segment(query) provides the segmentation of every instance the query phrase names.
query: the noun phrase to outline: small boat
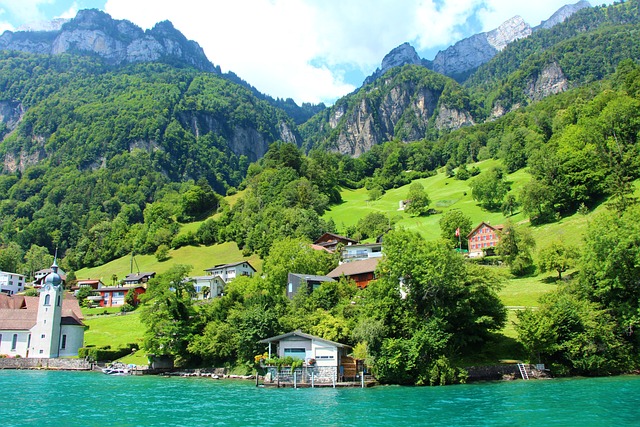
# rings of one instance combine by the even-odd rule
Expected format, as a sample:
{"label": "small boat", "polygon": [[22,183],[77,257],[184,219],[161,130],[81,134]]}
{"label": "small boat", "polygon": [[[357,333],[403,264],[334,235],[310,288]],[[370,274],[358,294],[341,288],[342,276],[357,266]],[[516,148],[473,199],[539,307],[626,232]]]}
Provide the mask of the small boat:
{"label": "small boat", "polygon": [[130,371],[129,368],[122,364],[113,364],[113,365],[106,367],[102,369],[102,372],[108,375],[116,375],[121,376],[126,375],[130,375]]}

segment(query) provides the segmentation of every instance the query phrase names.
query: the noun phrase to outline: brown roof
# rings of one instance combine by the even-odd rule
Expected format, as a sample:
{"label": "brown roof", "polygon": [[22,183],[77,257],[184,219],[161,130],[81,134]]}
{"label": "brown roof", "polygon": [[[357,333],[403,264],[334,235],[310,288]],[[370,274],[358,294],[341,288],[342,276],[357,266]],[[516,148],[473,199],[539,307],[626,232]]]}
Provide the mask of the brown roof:
{"label": "brown roof", "polygon": [[493,226],[487,222],[483,221],[469,233],[467,234],[467,238],[468,238],[479,229],[483,226],[486,226],[494,230],[501,230],[505,227],[503,225],[499,225]]}
{"label": "brown roof", "polygon": [[337,278],[343,275],[347,277],[365,273],[369,273],[374,272],[378,264],[381,259],[379,256],[375,258],[371,258],[364,260],[355,261],[341,264],[336,268],[327,274],[327,276],[333,278]]}
{"label": "brown roof", "polygon": [[[8,296],[0,293],[0,330],[29,330],[34,326],[37,320],[37,316],[39,297],[19,296]],[[62,302],[62,315],[61,324],[66,325],[83,325],[82,321],[83,316],[76,298],[68,294],[66,294]]]}

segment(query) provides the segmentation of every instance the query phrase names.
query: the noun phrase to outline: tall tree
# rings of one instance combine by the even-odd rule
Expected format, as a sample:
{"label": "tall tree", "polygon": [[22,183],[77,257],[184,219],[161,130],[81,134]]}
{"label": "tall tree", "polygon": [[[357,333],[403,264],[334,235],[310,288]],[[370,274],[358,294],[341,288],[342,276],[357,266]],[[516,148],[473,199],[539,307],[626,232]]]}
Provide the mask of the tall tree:
{"label": "tall tree", "polygon": [[410,185],[409,191],[407,195],[408,204],[405,209],[406,212],[412,215],[416,215],[418,216],[427,214],[429,209],[430,200],[428,195],[425,190],[423,185],[418,182],[415,182]]}

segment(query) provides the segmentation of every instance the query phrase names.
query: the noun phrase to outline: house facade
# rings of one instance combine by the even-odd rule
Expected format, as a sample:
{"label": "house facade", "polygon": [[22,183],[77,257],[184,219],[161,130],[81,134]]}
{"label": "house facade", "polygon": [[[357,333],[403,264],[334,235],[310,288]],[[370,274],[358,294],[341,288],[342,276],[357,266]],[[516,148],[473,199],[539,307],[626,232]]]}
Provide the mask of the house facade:
{"label": "house facade", "polygon": [[[304,377],[309,378],[313,374],[314,381],[318,383],[327,383],[343,380],[344,372],[344,366],[341,370],[342,363],[351,347],[347,345],[331,341],[296,330],[285,334],[259,341],[264,344],[268,344],[268,352],[269,358],[277,357],[282,358],[290,356],[295,359],[304,360],[304,376],[299,379],[304,382]],[[267,367],[271,378],[275,378],[278,374],[276,367]]]}
{"label": "house facade", "polygon": [[40,297],[32,297],[0,294],[0,354],[9,357],[53,358],[69,356],[77,356],[79,348],[83,347],[85,326],[82,322],[82,314],[77,300],[64,292],[62,279],[57,273],[55,262],[52,271],[45,279],[40,289]]}
{"label": "house facade", "polygon": [[187,280],[193,283],[196,294],[195,299],[200,300],[215,298],[223,295],[225,284],[225,282],[218,276],[205,275],[207,276],[197,276],[188,278]]}
{"label": "house facade", "polygon": [[295,296],[301,287],[306,287],[309,294],[326,282],[334,282],[335,280],[327,276],[312,275],[292,273],[288,273],[287,296],[290,300]]}
{"label": "house facade", "polygon": [[0,292],[8,295],[12,295],[24,291],[25,287],[25,276],[15,273],[0,271]]}
{"label": "house facade", "polygon": [[242,261],[240,262],[217,265],[211,268],[205,270],[209,276],[218,276],[226,284],[237,277],[244,276],[250,277],[258,271],[247,261]]}
{"label": "house facade", "polygon": [[500,225],[492,226],[486,222],[482,222],[467,235],[469,256],[471,258],[483,257],[487,251],[493,251],[500,241],[500,233],[504,227]]}
{"label": "house facade", "polygon": [[348,279],[353,280],[359,288],[366,288],[370,282],[375,279],[375,271],[379,262],[381,259],[379,256],[366,259],[343,263],[327,274],[327,276],[335,280],[337,280],[343,276]]}
{"label": "house facade", "polygon": [[356,244],[359,243],[355,240],[344,236],[342,236],[332,233],[325,233],[316,240],[313,245],[318,248],[321,248],[329,252],[333,253],[336,249],[339,244],[348,245]]}
{"label": "house facade", "polygon": [[141,272],[143,273],[137,272],[139,273],[132,273],[126,276],[123,281],[125,286],[126,285],[130,286],[135,285],[146,284],[149,280],[155,277],[156,273],[154,272]]}
{"label": "house facade", "polygon": [[382,257],[382,243],[370,243],[366,244],[357,244],[345,246],[342,251],[341,256],[341,262],[343,263],[364,260],[372,258],[378,258]]}
{"label": "house facade", "polygon": [[138,305],[140,296],[141,295],[146,292],[145,285],[140,284],[136,285],[123,286],[109,287],[99,287],[96,291],[101,298],[98,301],[100,307],[115,307],[124,305],[126,302],[126,296],[130,291],[134,291],[134,305]]}

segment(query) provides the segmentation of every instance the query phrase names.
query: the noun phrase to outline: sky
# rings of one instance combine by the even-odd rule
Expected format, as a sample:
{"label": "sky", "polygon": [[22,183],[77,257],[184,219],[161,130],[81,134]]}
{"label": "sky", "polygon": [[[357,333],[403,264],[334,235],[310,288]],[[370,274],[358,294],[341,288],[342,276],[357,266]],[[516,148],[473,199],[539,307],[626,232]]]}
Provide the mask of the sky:
{"label": "sky", "polygon": [[[277,98],[292,98],[299,104],[305,102],[330,104],[359,87],[367,76],[376,70],[387,53],[404,42],[412,43],[422,58],[433,59],[436,53],[464,38],[480,32],[489,31],[518,14],[533,27],[548,18],[562,6],[578,0],[545,0],[527,1],[505,0],[163,0],[0,0],[0,34],[6,30],[15,31],[25,24],[59,18],[73,18],[79,9],[96,8],[104,11],[116,19],[126,19],[146,30],[167,19],[189,39],[196,41],[204,50],[209,60],[225,72],[232,71],[262,92]],[[613,0],[599,1],[595,4],[610,4]]]}

